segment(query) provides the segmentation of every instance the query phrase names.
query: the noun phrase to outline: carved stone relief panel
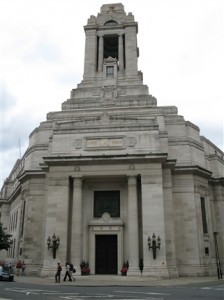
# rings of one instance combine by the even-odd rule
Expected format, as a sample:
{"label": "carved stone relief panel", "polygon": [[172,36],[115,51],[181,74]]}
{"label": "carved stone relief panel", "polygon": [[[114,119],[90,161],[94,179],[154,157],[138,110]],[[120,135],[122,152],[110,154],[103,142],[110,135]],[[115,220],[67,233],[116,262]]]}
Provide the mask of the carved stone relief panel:
{"label": "carved stone relief panel", "polygon": [[[133,147],[136,145],[137,141],[135,137],[128,137],[128,138],[121,136],[115,136],[113,137],[93,137],[81,139],[76,139],[74,142],[74,146],[76,149],[91,150],[96,150],[109,149],[107,150],[116,149],[124,149],[128,147]],[[107,115],[103,115],[101,120],[103,121],[101,122],[106,122],[108,121],[108,117]]]}

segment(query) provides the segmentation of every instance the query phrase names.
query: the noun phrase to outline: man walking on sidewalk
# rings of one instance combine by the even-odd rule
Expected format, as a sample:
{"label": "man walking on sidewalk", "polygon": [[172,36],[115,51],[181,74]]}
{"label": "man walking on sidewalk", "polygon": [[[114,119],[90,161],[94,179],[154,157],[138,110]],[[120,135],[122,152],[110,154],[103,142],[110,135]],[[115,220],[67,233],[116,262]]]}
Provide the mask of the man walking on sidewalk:
{"label": "man walking on sidewalk", "polygon": [[72,281],[70,273],[70,267],[69,263],[66,263],[66,272],[64,278],[64,280],[65,282],[68,275],[69,281]]}
{"label": "man walking on sidewalk", "polygon": [[62,269],[60,263],[58,263],[57,266],[57,270],[55,276],[55,282],[58,283],[56,282],[60,283],[60,277]]}

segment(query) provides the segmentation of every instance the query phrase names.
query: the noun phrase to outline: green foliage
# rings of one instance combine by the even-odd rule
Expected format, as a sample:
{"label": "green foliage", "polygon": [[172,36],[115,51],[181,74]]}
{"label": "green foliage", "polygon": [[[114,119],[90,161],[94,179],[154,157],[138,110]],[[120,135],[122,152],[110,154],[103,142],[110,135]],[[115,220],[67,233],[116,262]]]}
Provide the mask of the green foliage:
{"label": "green foliage", "polygon": [[11,239],[9,239],[13,236],[12,235],[5,233],[5,227],[4,229],[2,223],[0,223],[0,251],[3,250],[9,251],[7,250],[10,248],[11,244]]}

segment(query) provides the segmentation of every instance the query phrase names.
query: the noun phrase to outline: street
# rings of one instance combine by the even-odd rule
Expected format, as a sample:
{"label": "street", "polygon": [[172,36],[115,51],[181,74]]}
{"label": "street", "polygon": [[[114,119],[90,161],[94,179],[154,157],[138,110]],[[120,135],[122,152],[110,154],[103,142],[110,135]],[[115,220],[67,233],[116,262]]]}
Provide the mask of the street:
{"label": "street", "polygon": [[104,300],[108,299],[131,300],[138,300],[142,299],[155,300],[164,300],[168,299],[183,300],[187,299],[194,300],[202,299],[205,300],[224,300],[224,286],[223,281],[213,281],[213,282],[189,284],[185,285],[144,287],[126,286],[74,286],[76,285],[67,286],[62,284],[64,283],[52,285],[30,284],[11,282],[0,282],[0,300],[22,300],[27,299],[32,300],[36,299],[49,300],[65,299],[70,300],[97,299]]}

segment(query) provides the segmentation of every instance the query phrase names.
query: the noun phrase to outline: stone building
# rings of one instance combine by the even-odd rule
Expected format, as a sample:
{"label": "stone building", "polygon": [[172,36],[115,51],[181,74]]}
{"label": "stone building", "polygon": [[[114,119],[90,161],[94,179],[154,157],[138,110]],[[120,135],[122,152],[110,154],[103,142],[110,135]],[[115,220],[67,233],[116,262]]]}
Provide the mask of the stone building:
{"label": "stone building", "polygon": [[[208,140],[200,135],[199,128],[179,115],[176,106],[157,106],[157,100],[149,94],[147,85],[143,84],[143,75],[138,69],[138,52],[137,42],[138,24],[131,13],[125,14],[123,4],[104,4],[97,16],[90,16],[84,29],[86,36],[84,70],[83,80],[71,92],[70,98],[62,104],[61,111],[47,113],[46,119],[29,136],[29,146],[22,159],[18,160],[2,188],[0,202],[0,212],[1,220],[13,236],[13,244],[7,255],[8,260],[24,259],[32,271],[43,276],[49,275],[59,260],[63,265],[67,261],[72,261],[78,272],[81,261],[89,262],[91,274],[119,274],[123,262],[128,262],[129,266],[128,274],[140,274],[139,263],[143,261],[143,275],[167,277],[216,275],[216,257],[215,238],[216,236],[221,262],[224,256],[224,153]],[[52,238],[53,233],[60,238],[60,243],[55,252],[47,244],[48,237]],[[156,238],[157,248],[153,248],[154,242],[153,233]],[[162,245],[158,247],[158,236]]]}

